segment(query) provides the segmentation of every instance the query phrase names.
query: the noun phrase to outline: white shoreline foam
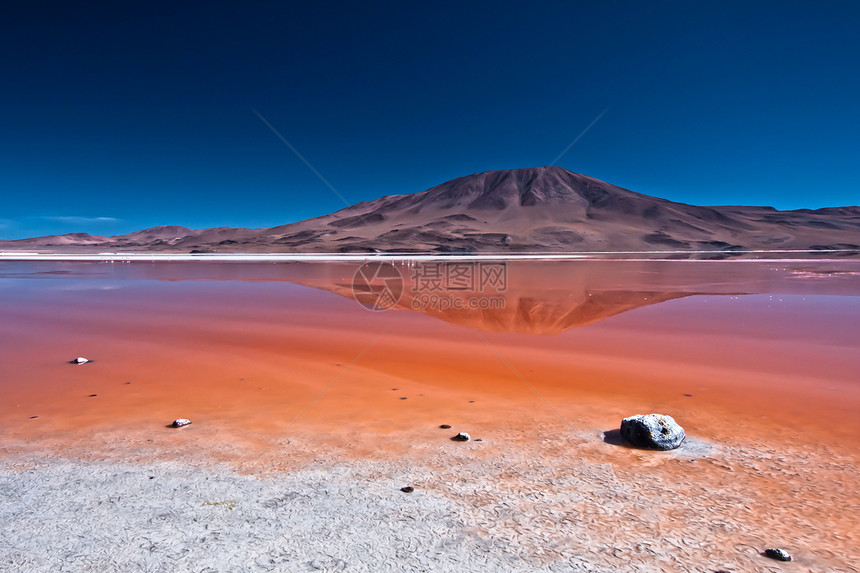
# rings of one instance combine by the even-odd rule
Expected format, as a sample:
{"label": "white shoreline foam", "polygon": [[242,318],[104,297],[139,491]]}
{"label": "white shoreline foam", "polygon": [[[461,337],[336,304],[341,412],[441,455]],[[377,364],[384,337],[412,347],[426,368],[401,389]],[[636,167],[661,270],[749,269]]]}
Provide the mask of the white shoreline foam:
{"label": "white shoreline foam", "polygon": [[[548,252],[457,254],[435,253],[244,253],[232,253],[228,254],[208,253],[187,254],[183,253],[44,253],[24,251],[0,252],[0,260],[29,261],[77,261],[122,262],[138,261],[153,262],[193,262],[206,261],[229,262],[272,262],[325,261],[332,262],[377,260],[392,261],[421,261],[448,260],[471,261],[492,260],[496,261],[535,260],[605,260],[620,255],[651,255],[643,258],[624,258],[618,260],[662,260],[657,256],[685,254],[730,255],[814,254],[849,252],[854,250],[756,250],[734,251],[688,250],[684,251],[624,251]],[[731,259],[731,262],[743,262],[765,261],[769,262],[810,260],[819,261],[830,260],[817,257],[813,259],[794,258],[784,259],[765,259],[759,258]],[[679,261],[683,259],[669,259]]]}

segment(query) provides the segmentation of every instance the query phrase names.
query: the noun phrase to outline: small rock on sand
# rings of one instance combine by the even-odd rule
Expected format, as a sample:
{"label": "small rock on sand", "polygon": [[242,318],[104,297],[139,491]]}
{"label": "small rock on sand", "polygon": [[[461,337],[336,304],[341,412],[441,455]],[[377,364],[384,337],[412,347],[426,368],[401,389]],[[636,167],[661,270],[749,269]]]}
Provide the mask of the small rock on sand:
{"label": "small rock on sand", "polygon": [[767,548],[764,553],[766,557],[780,561],[791,561],[792,557],[788,553],[782,549],[778,548]]}
{"label": "small rock on sand", "polygon": [[450,429],[452,426],[448,424],[443,424],[439,426],[439,428],[444,429]]}
{"label": "small rock on sand", "polygon": [[175,419],[170,426],[174,428],[178,428],[186,426],[192,423],[191,422],[191,421],[187,419]]}
{"label": "small rock on sand", "polygon": [[70,361],[71,364],[85,364],[91,362],[90,360],[83,357],[78,357]]}
{"label": "small rock on sand", "polygon": [[469,441],[470,439],[470,434],[461,432],[451,438],[452,441],[458,441],[462,442]]}
{"label": "small rock on sand", "polygon": [[400,491],[407,493],[412,493],[414,490],[414,488],[410,486],[405,486],[400,489]]}
{"label": "small rock on sand", "polygon": [[679,447],[686,437],[683,428],[675,422],[671,416],[660,414],[649,414],[629,417],[622,420],[620,432],[623,438],[634,447],[662,450],[670,450]]}

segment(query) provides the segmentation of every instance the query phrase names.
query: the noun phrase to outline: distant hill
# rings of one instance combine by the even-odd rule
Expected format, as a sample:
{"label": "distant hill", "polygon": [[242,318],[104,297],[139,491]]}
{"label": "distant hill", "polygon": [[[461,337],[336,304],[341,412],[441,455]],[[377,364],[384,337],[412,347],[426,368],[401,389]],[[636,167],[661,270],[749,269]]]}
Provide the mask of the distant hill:
{"label": "distant hill", "polygon": [[95,248],[106,250],[189,252],[329,252],[418,251],[454,252],[597,251],[714,251],[729,252],[748,249],[860,249],[860,206],[779,211],[771,207],[689,205],[638,193],[558,167],[531,168],[484,172],[454,179],[425,191],[362,202],[324,216],[266,229],[222,228],[194,230],[176,226],[164,226],[112,237],[100,237],[81,233],[0,242],[0,248]]}

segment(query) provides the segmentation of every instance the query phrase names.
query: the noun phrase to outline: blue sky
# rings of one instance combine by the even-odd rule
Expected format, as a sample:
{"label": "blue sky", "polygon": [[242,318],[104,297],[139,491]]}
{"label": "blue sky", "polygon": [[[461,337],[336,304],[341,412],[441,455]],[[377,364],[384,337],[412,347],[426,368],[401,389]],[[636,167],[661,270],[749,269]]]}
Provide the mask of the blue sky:
{"label": "blue sky", "polygon": [[771,205],[782,209],[860,204],[860,41],[856,32],[860,7],[856,2],[468,2],[413,6],[409,3],[169,2],[78,3],[32,1],[5,7],[0,29],[0,157],[0,238],[82,231],[113,235],[157,225],[268,227],[330,212],[346,205],[252,112],[258,110],[350,204],[388,194],[416,192],[458,176],[481,171],[550,164],[603,110],[607,111],[557,164],[644,193],[689,203]]}

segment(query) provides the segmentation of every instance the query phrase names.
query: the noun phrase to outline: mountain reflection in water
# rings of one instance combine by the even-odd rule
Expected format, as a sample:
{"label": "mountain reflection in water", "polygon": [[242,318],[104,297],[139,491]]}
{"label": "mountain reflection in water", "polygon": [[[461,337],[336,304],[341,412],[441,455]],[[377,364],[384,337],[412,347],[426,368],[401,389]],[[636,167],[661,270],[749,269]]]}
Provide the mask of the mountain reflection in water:
{"label": "mountain reflection in water", "polygon": [[[695,295],[794,294],[831,294],[857,295],[859,262],[842,262],[838,265],[805,261],[625,261],[585,260],[581,261],[489,263],[504,265],[506,280],[503,288],[472,283],[463,288],[446,288],[447,265],[474,265],[473,276],[479,276],[478,263],[439,263],[435,262],[367,263],[389,265],[395,270],[372,275],[378,270],[370,267],[371,284],[364,285],[359,264],[328,264],[326,276],[291,277],[287,281],[328,291],[364,303],[377,296],[385,309],[417,311],[455,325],[486,331],[541,335],[554,335],[641,307]],[[432,274],[441,278],[431,289],[422,284],[422,271],[427,265],[436,266]],[[394,302],[383,294],[399,277],[400,289]]]}

